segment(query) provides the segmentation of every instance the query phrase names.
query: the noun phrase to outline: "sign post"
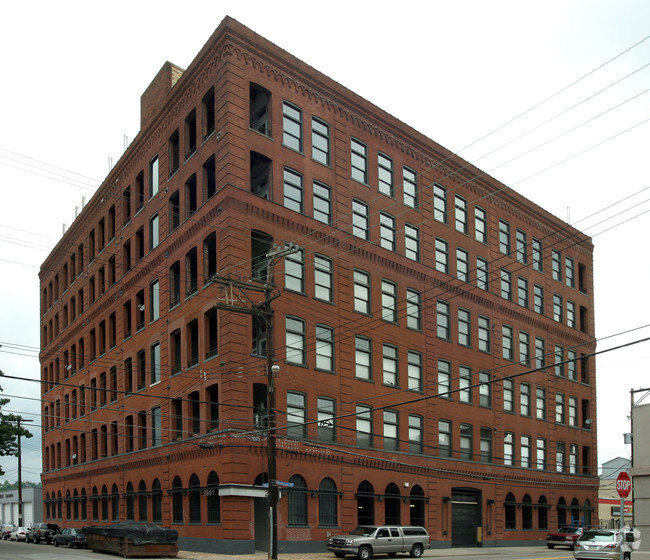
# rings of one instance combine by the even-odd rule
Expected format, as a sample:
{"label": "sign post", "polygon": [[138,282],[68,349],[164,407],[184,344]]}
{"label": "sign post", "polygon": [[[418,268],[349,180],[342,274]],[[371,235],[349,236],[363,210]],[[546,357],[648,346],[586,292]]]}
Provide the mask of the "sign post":
{"label": "sign post", "polygon": [[623,548],[626,542],[625,535],[623,532],[625,525],[625,514],[624,510],[625,506],[625,500],[629,495],[632,489],[632,482],[627,472],[621,470],[616,480],[616,489],[620,497],[620,516],[619,527],[621,532],[620,559],[624,560],[624,552]]}

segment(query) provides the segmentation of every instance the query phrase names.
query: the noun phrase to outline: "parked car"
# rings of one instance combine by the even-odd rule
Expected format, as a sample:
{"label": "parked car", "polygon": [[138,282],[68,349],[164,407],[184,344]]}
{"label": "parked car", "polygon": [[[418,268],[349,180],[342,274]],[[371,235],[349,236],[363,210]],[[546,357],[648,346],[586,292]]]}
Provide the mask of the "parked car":
{"label": "parked car", "polygon": [[80,529],[70,528],[64,528],[58,533],[54,535],[53,539],[55,547],[62,546],[67,546],[71,548],[84,548],[88,546],[85,534]]}
{"label": "parked car", "polygon": [[430,536],[423,527],[389,525],[387,526],[360,526],[347,535],[339,535],[330,537],[327,542],[327,549],[337,557],[342,558],[348,554],[355,555],[361,560],[369,560],[374,554],[386,554],[393,556],[398,553],[407,553],[414,558],[420,558],[424,550],[430,548]]}
{"label": "parked car", "polygon": [[575,545],[574,554],[575,559],[586,560],[584,559],[597,560],[601,559],[610,560],[619,560],[621,557],[621,545],[623,548],[623,559],[630,560],[635,537],[633,531],[605,530],[598,529],[585,531],[578,540]]}
{"label": "parked car", "polygon": [[44,541],[48,544],[52,543],[54,535],[59,532],[59,525],[52,523],[37,523],[27,530],[26,542],[32,542],[39,545],[39,542]]}
{"label": "parked car", "polygon": [[558,529],[558,531],[553,533],[548,533],[546,539],[548,549],[552,549],[558,546],[567,546],[573,551],[575,543],[584,532],[584,528],[577,526],[563,526]]}
{"label": "parked car", "polygon": [[15,528],[16,527],[10,524],[4,524],[0,530],[0,538],[3,540],[8,540],[10,537],[11,533]]}
{"label": "parked car", "polygon": [[26,539],[27,528],[25,527],[15,527],[13,531],[11,532],[10,536],[10,540],[13,541],[25,541]]}

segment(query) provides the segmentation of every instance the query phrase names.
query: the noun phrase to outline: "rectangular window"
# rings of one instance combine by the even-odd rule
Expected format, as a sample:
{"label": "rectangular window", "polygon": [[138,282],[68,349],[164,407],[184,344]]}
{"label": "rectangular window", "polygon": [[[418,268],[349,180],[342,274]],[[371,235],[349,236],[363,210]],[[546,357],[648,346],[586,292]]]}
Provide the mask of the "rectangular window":
{"label": "rectangular window", "polygon": [[578,401],[576,397],[569,397],[568,402],[568,422],[569,426],[574,427],[578,427]]}
{"label": "rectangular window", "polygon": [[421,391],[422,389],[422,356],[419,352],[409,351],[408,354],[408,390]]}
{"label": "rectangular window", "polygon": [[301,213],[303,212],[304,197],[303,194],[303,177],[298,173],[285,167],[283,173],[284,181],[284,206],[289,209]]}
{"label": "rectangular window", "polygon": [[372,410],[370,407],[363,405],[356,405],[356,422],[357,442],[357,446],[362,447],[372,447],[373,440],[372,436],[373,432],[372,427]]}
{"label": "rectangular window", "polygon": [[356,180],[366,185],[368,181],[368,163],[367,146],[362,142],[354,138],[351,138],[351,178]]}
{"label": "rectangular window", "polygon": [[448,274],[449,267],[448,258],[448,246],[447,242],[439,238],[435,238],[435,269],[439,272],[446,274]]}
{"label": "rectangular window", "polygon": [[287,362],[302,365],[306,365],[305,345],[305,324],[303,320],[291,317],[285,317],[286,341],[286,358]]}
{"label": "rectangular window", "polygon": [[504,411],[509,412],[514,412],[514,404],[515,400],[514,387],[514,381],[511,379],[505,379],[503,382],[503,391],[504,407]]}
{"label": "rectangular window", "polygon": [[463,249],[457,248],[456,251],[456,272],[457,278],[463,282],[470,283],[469,264],[469,253]]}
{"label": "rectangular window", "polygon": [[314,255],[314,297],[320,300],[329,302],[333,302],[333,268],[332,261],[328,258],[318,255]]}
{"label": "rectangular window", "polygon": [[149,165],[150,194],[150,198],[154,196],[158,193],[159,189],[159,160],[157,156],[152,159]]}
{"label": "rectangular window", "polygon": [[488,317],[482,316],[478,316],[478,350],[489,353],[491,351],[490,334],[490,321]]}
{"label": "rectangular window", "polygon": [[555,422],[559,424],[565,424],[566,420],[565,413],[565,398],[564,394],[560,393],[556,393],[555,414]]}
{"label": "rectangular window", "polygon": [[518,292],[518,304],[523,307],[528,308],[528,282],[526,278],[522,277],[518,277],[518,286],[517,284]]}
{"label": "rectangular window", "polygon": [[380,245],[384,248],[393,251],[395,250],[395,218],[387,213],[381,212],[380,215]]}
{"label": "rectangular window", "polygon": [[576,474],[578,465],[578,448],[577,444],[571,444],[569,454],[569,472],[572,474]]}
{"label": "rectangular window", "polygon": [[544,315],[544,294],[543,287],[535,283],[534,288],[534,312]]}
{"label": "rectangular window", "polygon": [[214,132],[216,119],[215,118],[215,101],[214,88],[210,88],[204,96],[202,100],[202,111],[203,135],[204,139]]}
{"label": "rectangular window", "polygon": [[393,166],[393,160],[380,152],[378,154],[378,189],[380,193],[393,197],[394,193]]}
{"label": "rectangular window", "polygon": [[467,219],[467,201],[463,198],[457,195],[455,197],[455,226],[456,230],[462,233],[466,234],[468,230]]}
{"label": "rectangular window", "polygon": [[303,438],[307,436],[306,413],[306,397],[304,394],[290,391],[287,394],[287,436],[297,438]]}
{"label": "rectangular window", "polygon": [[489,286],[488,261],[481,257],[477,257],[476,262],[476,281],[477,287],[488,292]]}
{"label": "rectangular window", "polygon": [[326,397],[318,397],[317,406],[318,404],[318,439],[321,441],[326,441],[333,442],[336,438],[336,426],[335,422],[336,412],[336,405],[334,400]]}
{"label": "rectangular window", "polygon": [[530,386],[526,383],[520,383],[520,415],[523,416],[528,417],[531,415],[530,404]]}
{"label": "rectangular window", "polygon": [[532,263],[533,269],[539,272],[543,272],[543,256],[542,243],[539,239],[533,238],[532,243]]}
{"label": "rectangular window", "polygon": [[150,368],[150,384],[152,385],[160,381],[161,366],[160,343],[156,342],[151,345],[151,350],[150,355],[151,359]]}
{"label": "rectangular window", "polygon": [[557,294],[553,294],[553,319],[557,322],[563,323],[563,304],[562,297]]}
{"label": "rectangular window", "polygon": [[434,219],[438,221],[443,223],[447,223],[447,196],[446,189],[440,185],[434,183],[433,187],[434,195]]}
{"label": "rectangular window", "polygon": [[491,391],[490,372],[479,372],[479,405],[484,408],[491,408],[492,404],[491,399]]}
{"label": "rectangular window", "polygon": [[526,468],[531,468],[531,458],[530,454],[531,450],[531,440],[530,436],[525,435],[521,437],[520,451],[521,453],[521,467]]}
{"label": "rectangular window", "polygon": [[408,433],[409,449],[409,453],[417,453],[419,454],[423,452],[423,420],[421,416],[412,414],[409,414],[409,429]]}
{"label": "rectangular window", "polygon": [[475,239],[482,243],[487,244],[487,222],[486,211],[482,208],[476,205],[474,212],[475,218],[474,222],[475,228]]}
{"label": "rectangular window", "polygon": [[460,440],[459,444],[460,452],[460,459],[469,461],[473,460],[473,429],[471,425],[467,424],[461,424],[460,429]]}
{"label": "rectangular window", "polygon": [[438,359],[438,395],[442,397],[451,398],[451,364],[446,360]]}
{"label": "rectangular window", "polygon": [[185,258],[186,278],[186,298],[197,292],[198,286],[198,271],[197,250],[195,246],[187,253]]}
{"label": "rectangular window", "polygon": [[511,302],[512,298],[512,288],[511,273],[505,269],[501,269],[501,297]]}
{"label": "rectangular window", "polygon": [[511,432],[504,432],[504,465],[509,466],[514,466],[515,459],[514,450],[514,434]]}
{"label": "rectangular window", "polygon": [[186,118],[184,130],[185,136],[185,159],[189,158],[196,150],[197,144],[197,126],[196,111],[194,108]]}
{"label": "rectangular window", "polygon": [[470,367],[460,365],[459,368],[459,402],[468,403],[472,403],[472,372]]}
{"label": "rectangular window", "polygon": [[564,351],[563,347],[559,345],[555,345],[555,351],[554,355],[555,359],[555,375],[560,377],[564,377],[565,373],[564,368]]}
{"label": "rectangular window", "polygon": [[546,390],[541,387],[536,387],[536,418],[539,420],[547,420],[546,403]]}
{"label": "rectangular window", "polygon": [[325,371],[334,371],[334,332],[332,328],[322,325],[316,325],[315,329],[316,341],[315,345],[316,363],[316,368]]}
{"label": "rectangular window", "polygon": [[330,126],[324,121],[315,117],[312,117],[312,158],[317,161],[326,165],[330,165]]}
{"label": "rectangular window", "polygon": [[161,416],[161,407],[155,407],[151,409],[151,442],[153,447],[158,446],[162,444]]}
{"label": "rectangular window", "polygon": [[382,319],[389,322],[396,323],[397,321],[397,287],[393,282],[382,280]]}
{"label": "rectangular window", "polygon": [[575,286],[575,275],[574,262],[571,257],[565,257],[565,281],[567,286],[574,288]]}
{"label": "rectangular window", "polygon": [[170,299],[169,304],[171,308],[179,304],[181,295],[181,282],[180,261],[176,261],[169,269],[169,293]]}
{"label": "rectangular window", "polygon": [[152,250],[158,246],[159,242],[159,218],[157,213],[150,219],[149,226],[149,249]]}
{"label": "rectangular window", "polygon": [[298,152],[302,152],[302,112],[300,108],[284,100],[283,105],[283,144],[288,147]]}
{"label": "rectangular window", "polygon": [[332,220],[331,205],[331,189],[327,185],[314,181],[313,184],[313,205],[314,219],[326,224],[330,224]]}
{"label": "rectangular window", "polygon": [[520,331],[519,336],[519,362],[524,365],[530,365],[530,342],[528,333]]}
{"label": "rectangular window", "polygon": [[436,306],[437,318],[437,337],[447,340],[450,340],[450,311],[449,304],[439,299]]}
{"label": "rectangular window", "polygon": [[371,341],[365,337],[355,336],[355,377],[364,380],[372,380],[372,356]]}
{"label": "rectangular window", "polygon": [[149,300],[150,310],[150,322],[157,321],[160,317],[160,283],[156,278],[150,285],[150,296]]}
{"label": "rectangular window", "polygon": [[416,330],[421,330],[421,297],[419,291],[411,289],[406,289],[406,305],[407,327]]}
{"label": "rectangular window", "polygon": [[439,430],[438,446],[439,456],[442,457],[452,457],[452,426],[450,421],[444,420],[440,420],[438,428]]}
{"label": "rectangular window", "polygon": [[561,253],[557,250],[553,249],[551,254],[552,260],[552,278],[558,281],[562,281],[561,258]]}
{"label": "rectangular window", "polygon": [[576,352],[573,350],[567,350],[567,375],[568,379],[573,381],[577,381],[577,371]]}
{"label": "rectangular window", "polygon": [[419,232],[418,228],[409,224],[405,224],[405,256],[414,261],[418,262],[420,257],[420,247]]}
{"label": "rectangular window", "polygon": [[398,352],[397,348],[391,345],[385,344],[383,346],[383,358],[382,362],[383,376],[383,384],[394,387],[399,386],[398,379]]}
{"label": "rectangular window", "polygon": [[509,255],[510,253],[510,227],[508,223],[503,220],[499,220],[499,250],[502,254]]}
{"label": "rectangular window", "polygon": [[491,463],[492,461],[492,428],[482,427],[480,430],[480,462]]}
{"label": "rectangular window", "polygon": [[383,432],[384,448],[385,450],[396,451],[399,447],[399,440],[398,413],[391,410],[384,410],[383,415]]}
{"label": "rectangular window", "polygon": [[367,240],[368,240],[369,230],[369,220],[368,205],[353,198],[352,205],[352,231],[354,236]]}
{"label": "rectangular window", "polygon": [[546,440],[542,438],[537,438],[536,442],[537,454],[537,469],[541,470],[545,470],[547,466],[546,449]]}
{"label": "rectangular window", "polygon": [[407,167],[403,167],[403,190],[404,204],[412,208],[417,208],[418,204],[418,190],[417,175],[415,171]]}
{"label": "rectangular window", "polygon": [[303,249],[300,249],[294,253],[288,254],[285,257],[285,289],[300,293],[304,293],[305,289],[304,251]]}
{"label": "rectangular window", "polygon": [[354,310],[361,313],[370,314],[371,309],[370,298],[370,276],[368,273],[358,270],[354,270]]}
{"label": "rectangular window", "polygon": [[567,299],[566,318],[566,323],[568,327],[572,328],[576,328],[576,310],[575,303]]}
{"label": "rectangular window", "polygon": [[514,360],[513,335],[513,330],[511,326],[506,325],[502,325],[502,357],[507,360]]}
{"label": "rectangular window", "polygon": [[469,311],[460,307],[458,310],[458,344],[467,347],[471,347],[471,316]]}
{"label": "rectangular window", "polygon": [[527,253],[527,238],[526,234],[523,230],[517,229],[516,232],[516,255],[517,261],[523,264],[527,264],[528,260]]}
{"label": "rectangular window", "polygon": [[545,347],[545,343],[544,338],[536,337],[535,342],[535,366],[538,368],[543,368],[546,366]]}

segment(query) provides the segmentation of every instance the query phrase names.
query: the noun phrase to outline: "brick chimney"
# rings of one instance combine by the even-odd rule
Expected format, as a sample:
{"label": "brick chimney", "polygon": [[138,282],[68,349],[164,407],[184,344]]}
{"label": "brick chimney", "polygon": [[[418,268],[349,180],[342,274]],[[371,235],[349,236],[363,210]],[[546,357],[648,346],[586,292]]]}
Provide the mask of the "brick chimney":
{"label": "brick chimney", "polygon": [[152,122],[156,115],[162,108],[171,89],[182,75],[185,70],[167,61],[162,67],[145,91],[141,97],[141,122],[140,129],[143,130]]}

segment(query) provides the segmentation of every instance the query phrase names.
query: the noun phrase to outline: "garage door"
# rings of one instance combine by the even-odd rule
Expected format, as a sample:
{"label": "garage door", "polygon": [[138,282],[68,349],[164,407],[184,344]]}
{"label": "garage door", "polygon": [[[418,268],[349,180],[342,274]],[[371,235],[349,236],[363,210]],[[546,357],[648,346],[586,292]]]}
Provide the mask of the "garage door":
{"label": "garage door", "polygon": [[452,490],[452,547],[472,547],[478,545],[477,539],[478,529],[480,525],[480,491],[465,490]]}

